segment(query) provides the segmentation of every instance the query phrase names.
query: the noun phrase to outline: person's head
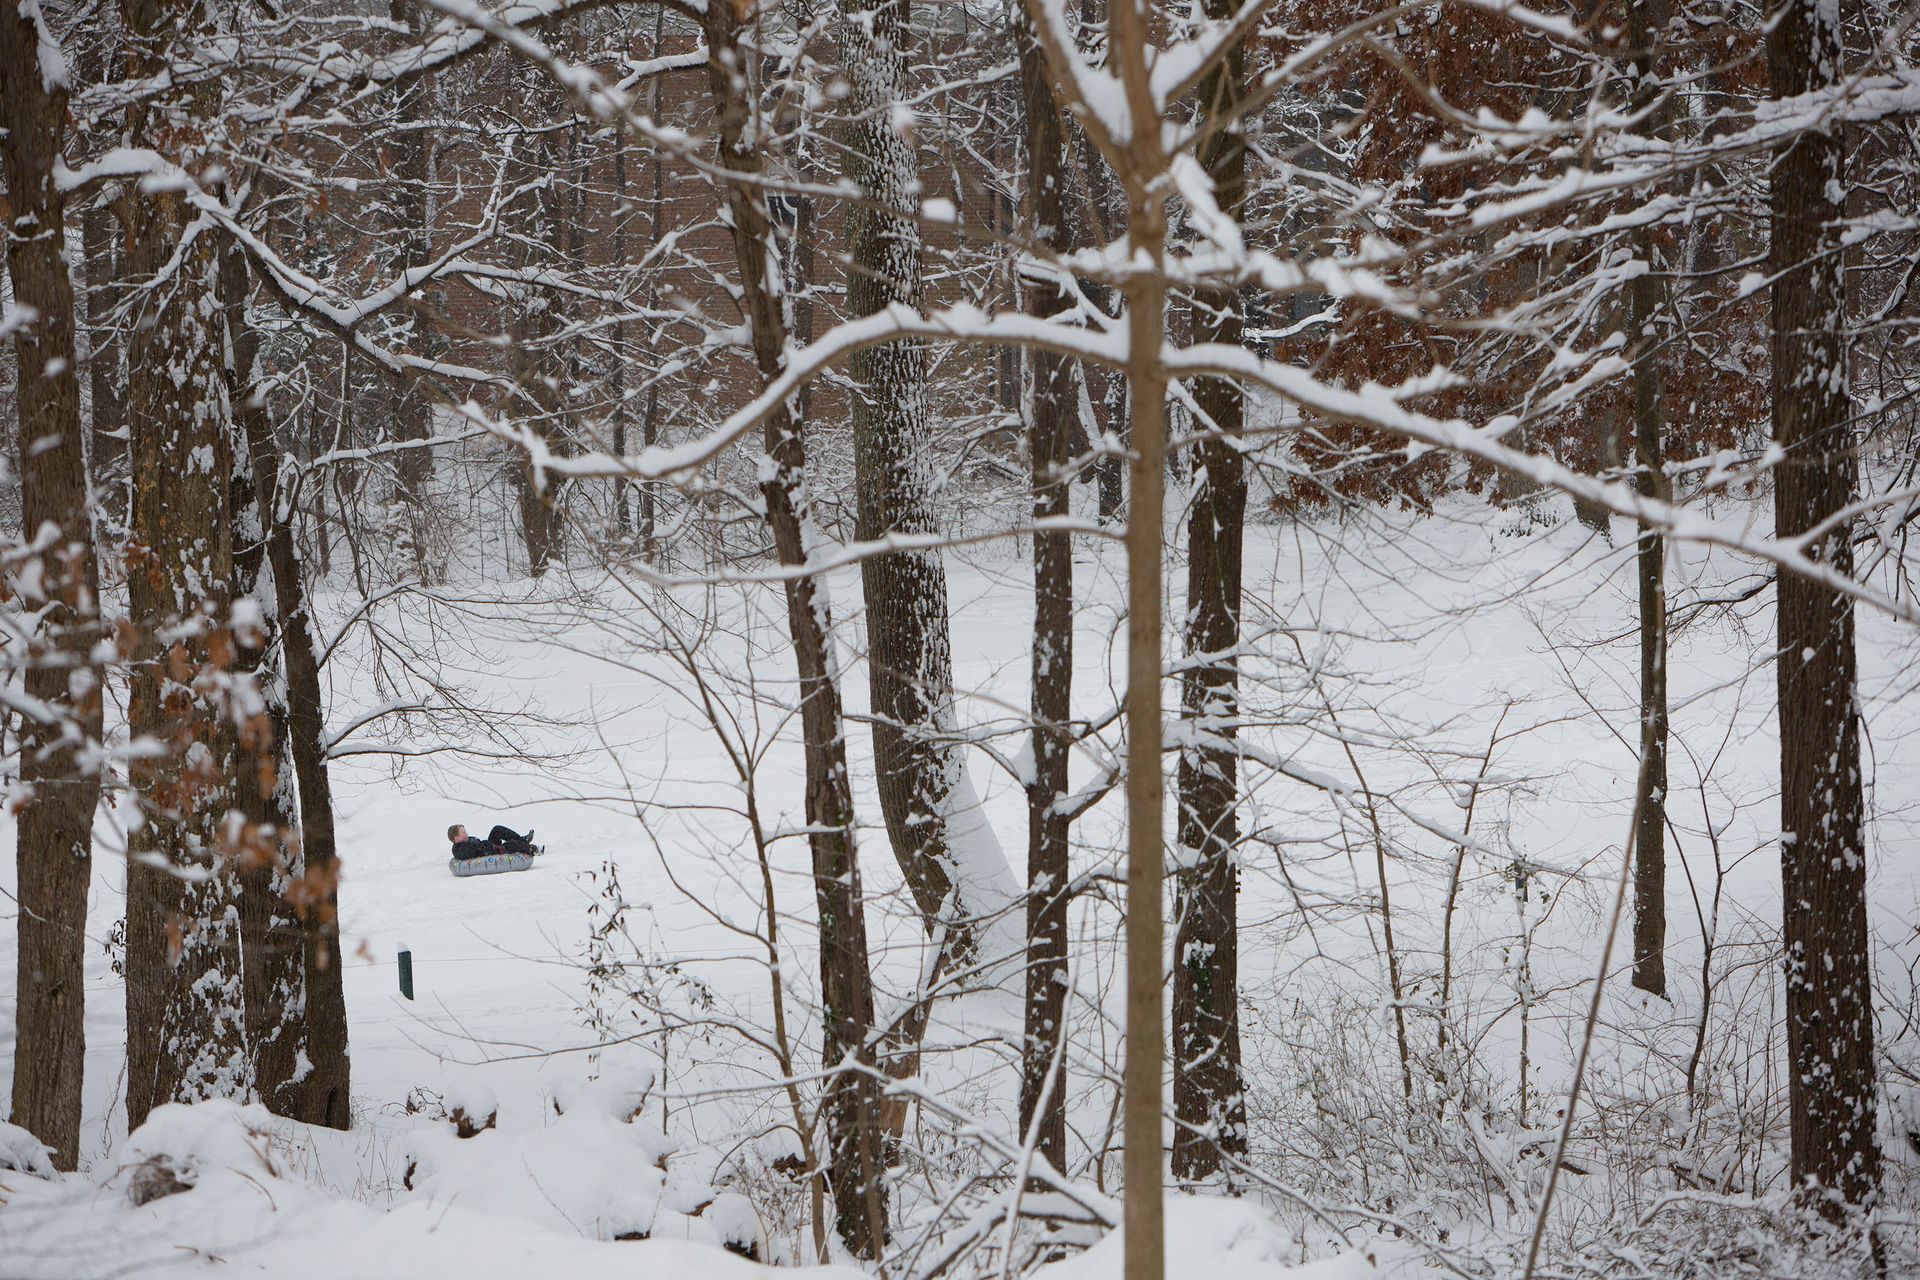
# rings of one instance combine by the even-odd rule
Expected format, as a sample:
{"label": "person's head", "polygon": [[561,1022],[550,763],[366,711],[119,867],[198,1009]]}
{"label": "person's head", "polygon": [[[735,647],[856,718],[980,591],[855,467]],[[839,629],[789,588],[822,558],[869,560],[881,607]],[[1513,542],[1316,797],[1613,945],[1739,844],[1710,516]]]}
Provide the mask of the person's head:
{"label": "person's head", "polygon": [[447,834],[450,843],[458,843],[467,838],[467,832],[464,824],[456,824],[449,827]]}

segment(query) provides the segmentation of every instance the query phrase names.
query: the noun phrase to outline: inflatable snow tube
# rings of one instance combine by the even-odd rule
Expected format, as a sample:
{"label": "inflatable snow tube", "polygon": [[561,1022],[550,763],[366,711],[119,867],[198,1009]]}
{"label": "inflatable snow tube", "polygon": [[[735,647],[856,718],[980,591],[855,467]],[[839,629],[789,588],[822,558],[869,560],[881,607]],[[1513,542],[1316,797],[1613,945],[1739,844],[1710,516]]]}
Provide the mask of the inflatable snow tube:
{"label": "inflatable snow tube", "polygon": [[465,860],[449,858],[449,870],[457,877],[467,877],[529,870],[533,864],[532,856],[520,853],[498,853]]}

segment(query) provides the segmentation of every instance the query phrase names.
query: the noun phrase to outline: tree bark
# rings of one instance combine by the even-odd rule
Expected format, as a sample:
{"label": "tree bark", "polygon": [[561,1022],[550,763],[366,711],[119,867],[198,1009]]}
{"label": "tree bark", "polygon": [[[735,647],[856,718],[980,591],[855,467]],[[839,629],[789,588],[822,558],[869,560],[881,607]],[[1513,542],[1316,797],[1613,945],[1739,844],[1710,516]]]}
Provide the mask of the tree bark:
{"label": "tree bark", "polygon": [[[989,865],[983,849],[960,861],[951,837],[955,810],[976,805],[956,734],[949,610],[945,569],[937,549],[870,555],[860,561],[867,622],[869,690],[878,790],[893,851],[930,934],[940,938],[942,970],[976,954],[981,917],[1014,901],[1004,868]],[[857,320],[894,304],[917,305],[920,291],[917,164],[914,149],[894,117],[904,84],[909,33],[909,0],[843,0],[842,45],[852,86],[846,102],[845,177],[861,194],[846,210],[848,313]],[[915,339],[865,347],[847,360],[856,474],[856,536],[863,541],[937,533],[931,495],[925,346]]]}
{"label": "tree bark", "polygon": [[[1194,387],[1195,402],[1212,425],[1197,445],[1188,529],[1188,579],[1178,789],[1179,874],[1176,883],[1172,1041],[1175,1119],[1172,1166],[1175,1178],[1197,1180],[1218,1173],[1224,1157],[1246,1152],[1246,1118],[1238,1020],[1237,845],[1239,661],[1243,545],[1247,482],[1239,443],[1244,424],[1244,392],[1237,383],[1207,378]],[[1237,44],[1201,85],[1199,99],[1207,125],[1196,157],[1212,182],[1220,212],[1236,220],[1244,208],[1246,186],[1246,147],[1239,117],[1245,93],[1245,51]],[[1193,327],[1195,341],[1239,345],[1243,335],[1242,301],[1237,288],[1200,289],[1195,296]],[[1223,21],[1234,14],[1233,0],[1208,0],[1208,17]]]}
{"label": "tree bark", "polygon": [[[823,577],[798,573],[785,581],[788,619],[798,672],[805,748],[806,809],[820,936],[818,951],[823,1002],[823,1064],[831,1071],[822,1104],[827,1138],[827,1180],[834,1199],[837,1235],[854,1257],[877,1260],[886,1246],[888,1217],[881,1155],[880,1108],[872,1040],[874,1005],[844,723],[830,636],[831,616]],[[716,116],[721,164],[744,179],[726,184],[745,315],[759,374],[770,381],[782,371],[788,326],[779,257],[763,189],[753,181],[764,169],[754,133],[751,101],[739,69],[748,65],[739,27],[753,17],[717,3],[704,9],[709,90]],[[768,461],[761,491],[778,561],[789,568],[807,566],[805,448],[801,425],[784,409],[768,416],[763,430]]]}
{"label": "tree bark", "polygon": [[[128,713],[130,734],[160,744],[162,752],[135,757],[128,772],[146,821],[131,837],[127,905],[128,1119],[131,1130],[162,1102],[245,1096],[253,1086],[243,1027],[235,855],[228,823],[237,742],[226,708],[235,650],[228,626],[233,564],[229,484],[232,467],[222,336],[216,329],[216,237],[202,234],[181,251],[189,210],[183,192],[157,190],[134,197],[128,236],[129,274],[147,290],[130,328],[128,413],[133,462],[132,534],[127,553],[130,609],[143,640],[134,660]],[[134,144],[158,150],[197,178],[213,164],[198,126],[213,115],[215,85],[174,87],[131,111]],[[160,73],[174,39],[205,18],[192,0],[123,0],[123,12],[139,75]]]}
{"label": "tree bark", "polygon": [[[1063,1043],[1068,975],[1069,819],[1063,808],[1069,789],[1074,592],[1071,533],[1037,527],[1033,535],[1035,617],[1030,682],[1032,776],[1027,786],[1028,834],[1026,917],[1026,975],[1020,1113],[1022,1130],[1037,1154],[1058,1170],[1066,1169],[1066,1078]],[[1028,224],[1037,243],[1058,254],[1070,247],[1064,193],[1066,177],[1062,122],[1044,55],[1030,29],[1023,4],[1014,5],[1014,35],[1019,51],[1027,160]],[[1070,513],[1070,443],[1079,420],[1079,389],[1071,359],[1035,348],[1029,352],[1030,399],[1029,450],[1032,511],[1036,522],[1059,518]],[[1061,313],[1069,299],[1053,284],[1034,279],[1025,283],[1028,311],[1042,319]]]}
{"label": "tree bark", "polygon": [[[1853,609],[1849,599],[1800,576],[1781,573],[1777,589],[1779,734],[1781,743],[1782,875],[1792,1177],[1796,1183],[1855,1206],[1871,1203],[1879,1186],[1866,859]],[[1849,506],[1856,494],[1855,442],[1848,372],[1842,222],[1848,172],[1843,134],[1807,131],[1780,147],[1771,182],[1772,360],[1773,436],[1784,455],[1775,469],[1776,534],[1782,538],[1803,534]],[[1836,85],[1843,73],[1844,49],[1837,9],[1807,0],[1785,0],[1766,41],[1773,93],[1780,100]],[[1840,574],[1852,573],[1851,521],[1839,521],[1809,548],[1807,553]]]}
{"label": "tree bark", "polygon": [[11,586],[25,608],[45,610],[27,659],[23,692],[44,711],[19,717],[20,780],[25,795],[16,810],[18,883],[17,991],[11,1118],[52,1149],[56,1168],[75,1169],[82,1111],[86,925],[93,820],[101,789],[98,774],[82,766],[77,748],[102,737],[101,673],[89,653],[98,634],[98,570],[92,534],[77,368],[74,292],[65,259],[66,204],[54,177],[66,140],[68,85],[56,52],[43,59],[35,5],[23,3],[0,15],[0,148],[10,206],[6,255],[15,307],[33,318],[15,331],[18,466],[24,539],[38,546],[36,575],[17,573]]}

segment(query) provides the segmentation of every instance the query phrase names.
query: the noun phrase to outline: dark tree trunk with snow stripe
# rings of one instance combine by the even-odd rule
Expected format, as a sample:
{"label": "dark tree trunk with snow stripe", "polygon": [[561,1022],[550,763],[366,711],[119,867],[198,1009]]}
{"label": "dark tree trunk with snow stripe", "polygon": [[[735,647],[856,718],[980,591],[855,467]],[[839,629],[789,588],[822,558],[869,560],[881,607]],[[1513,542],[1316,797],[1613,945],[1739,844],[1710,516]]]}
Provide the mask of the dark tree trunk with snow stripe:
{"label": "dark tree trunk with snow stripe", "polygon": [[[1182,698],[1182,734],[1178,770],[1178,835],[1182,867],[1176,883],[1172,1042],[1175,1118],[1172,1169],[1177,1178],[1200,1179],[1219,1172],[1223,1157],[1246,1152],[1246,1121],[1238,1017],[1238,776],[1239,658],[1243,545],[1247,484],[1240,449],[1245,394],[1238,384],[1209,378],[1195,385],[1195,403],[1211,424],[1195,423],[1204,433],[1195,450],[1195,486],[1188,523],[1189,562]],[[1237,45],[1202,83],[1200,100],[1210,128],[1198,151],[1223,214],[1238,218],[1245,201],[1246,146],[1236,120],[1245,92],[1245,50]],[[1195,339],[1237,345],[1242,341],[1242,302],[1236,289],[1209,289],[1196,295]],[[1207,13],[1218,20],[1233,15],[1232,3],[1210,0]]]}
{"label": "dark tree trunk with snow stripe", "polygon": [[[1879,1186],[1871,974],[1866,896],[1867,877],[1853,607],[1848,598],[1804,577],[1782,572],[1777,591],[1782,857],[1792,1178],[1857,1206],[1871,1201]],[[1804,133],[1780,149],[1772,175],[1771,215],[1773,435],[1784,456],[1774,470],[1776,532],[1787,538],[1819,526],[1852,503],[1856,493],[1855,442],[1847,367],[1843,227],[1847,164],[1843,134],[1837,131]],[[1786,0],[1766,41],[1774,95],[1782,99],[1831,87],[1843,73],[1843,41],[1833,8],[1808,0]],[[1809,555],[1841,575],[1851,574],[1850,523],[1842,521],[1809,548]]]}

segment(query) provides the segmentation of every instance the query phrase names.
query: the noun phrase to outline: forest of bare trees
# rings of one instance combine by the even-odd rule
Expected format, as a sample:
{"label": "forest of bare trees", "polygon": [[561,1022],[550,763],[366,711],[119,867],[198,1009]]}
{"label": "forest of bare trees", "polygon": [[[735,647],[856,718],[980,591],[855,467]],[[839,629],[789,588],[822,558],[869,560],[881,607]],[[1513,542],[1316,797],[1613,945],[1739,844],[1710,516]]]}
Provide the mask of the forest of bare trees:
{"label": "forest of bare trees", "polygon": [[[321,1232],[367,1242],[314,1275],[539,1265],[575,1274],[702,1266],[669,1240],[886,1276],[1415,1277],[1869,1276],[1920,1269],[1920,554],[1908,542],[1920,511],[1920,43],[1911,9],[1884,3],[1141,0],[372,0],[5,0],[0,12],[5,271],[0,619],[13,985],[0,1156],[0,1276],[81,1277],[168,1265],[308,1275]],[[513,875],[470,879],[450,817],[485,833],[494,815],[534,835],[491,851]],[[631,1252],[565,1254],[582,1236]]]}

